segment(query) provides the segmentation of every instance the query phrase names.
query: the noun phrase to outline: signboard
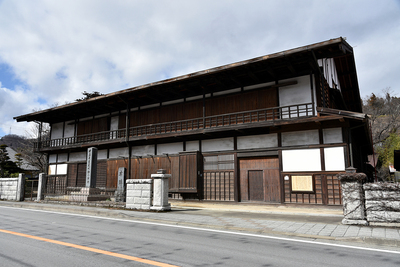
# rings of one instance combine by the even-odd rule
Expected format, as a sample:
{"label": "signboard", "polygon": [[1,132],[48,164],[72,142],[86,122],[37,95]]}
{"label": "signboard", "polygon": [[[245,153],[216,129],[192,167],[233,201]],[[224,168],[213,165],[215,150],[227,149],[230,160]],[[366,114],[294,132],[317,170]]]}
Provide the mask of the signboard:
{"label": "signboard", "polygon": [[299,192],[312,192],[314,191],[313,184],[313,179],[312,175],[308,175],[310,176],[292,176],[291,179],[292,191]]}

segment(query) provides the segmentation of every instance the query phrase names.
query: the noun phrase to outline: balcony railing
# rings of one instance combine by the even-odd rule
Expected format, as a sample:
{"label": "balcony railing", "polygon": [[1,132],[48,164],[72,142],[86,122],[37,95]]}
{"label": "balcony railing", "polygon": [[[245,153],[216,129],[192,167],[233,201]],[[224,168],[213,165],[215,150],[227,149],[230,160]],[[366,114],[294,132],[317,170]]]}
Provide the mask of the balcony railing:
{"label": "balcony railing", "polygon": [[[273,121],[312,116],[315,115],[313,105],[310,103],[304,104],[287,106],[263,109],[232,113],[185,120],[161,123],[140,126],[130,127],[128,133],[130,137],[137,137],[151,135],[157,135],[181,132],[224,127]],[[37,151],[46,148],[55,148],[94,142],[118,140],[126,138],[126,129],[120,129],[70,137],[43,141],[35,143],[34,149]]]}

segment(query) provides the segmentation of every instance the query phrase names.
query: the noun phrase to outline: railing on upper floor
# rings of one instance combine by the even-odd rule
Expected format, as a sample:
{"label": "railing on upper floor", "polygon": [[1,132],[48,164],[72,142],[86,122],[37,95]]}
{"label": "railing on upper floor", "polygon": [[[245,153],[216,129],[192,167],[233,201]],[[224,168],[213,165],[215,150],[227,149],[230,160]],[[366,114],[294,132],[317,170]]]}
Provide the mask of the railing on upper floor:
{"label": "railing on upper floor", "polygon": [[[286,106],[232,113],[204,117],[192,119],[161,123],[139,126],[129,127],[129,137],[137,137],[149,135],[156,135],[204,129],[208,129],[233,126],[238,125],[258,123],[272,121],[298,118],[312,116],[315,114],[312,103]],[[37,151],[43,148],[51,148],[62,147],[93,142],[108,141],[122,139],[126,139],[126,129],[119,129],[117,130],[107,131],[65,138],[53,139],[34,143],[34,150]]]}

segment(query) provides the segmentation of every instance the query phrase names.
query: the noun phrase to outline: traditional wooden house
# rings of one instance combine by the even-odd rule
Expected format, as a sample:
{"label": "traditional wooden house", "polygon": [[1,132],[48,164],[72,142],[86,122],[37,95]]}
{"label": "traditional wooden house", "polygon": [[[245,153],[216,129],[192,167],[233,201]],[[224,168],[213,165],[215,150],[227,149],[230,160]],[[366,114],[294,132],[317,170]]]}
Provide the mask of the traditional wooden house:
{"label": "traditional wooden house", "polygon": [[35,150],[48,154],[49,176],[61,193],[73,188],[85,186],[86,153],[88,147],[98,147],[97,187],[104,189],[116,187],[118,167],[126,167],[129,179],[147,178],[161,168],[172,174],[169,191],[171,197],[176,198],[245,202],[251,201],[277,203],[303,203],[332,205],[341,204],[340,188],[337,174],[344,171],[346,167],[353,166],[365,172],[367,156],[371,149],[368,119],[362,110],[353,49],[342,37],[331,40],[156,82],[61,106],[16,117],[16,121],[30,121],[45,122],[51,124],[51,140],[37,140]]}

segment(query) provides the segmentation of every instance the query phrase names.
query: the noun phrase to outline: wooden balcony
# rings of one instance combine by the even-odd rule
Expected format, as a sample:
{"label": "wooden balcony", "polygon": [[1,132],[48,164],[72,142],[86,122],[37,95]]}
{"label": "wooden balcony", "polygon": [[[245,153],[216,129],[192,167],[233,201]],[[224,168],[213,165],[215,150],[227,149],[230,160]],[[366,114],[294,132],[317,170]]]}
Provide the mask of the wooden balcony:
{"label": "wooden balcony", "polygon": [[204,129],[211,130],[222,130],[234,127],[240,127],[255,126],[260,123],[294,119],[302,117],[307,117],[315,115],[314,109],[312,103],[295,105],[241,112],[218,115],[185,120],[138,126],[130,127],[128,133],[128,138],[125,137],[127,133],[126,129],[120,129],[64,138],[54,139],[34,143],[34,151],[40,151],[56,149],[67,147],[78,147],[85,144],[104,142],[110,143],[115,142],[121,142],[125,140],[133,140],[142,137],[173,134],[187,132],[187,134]]}

